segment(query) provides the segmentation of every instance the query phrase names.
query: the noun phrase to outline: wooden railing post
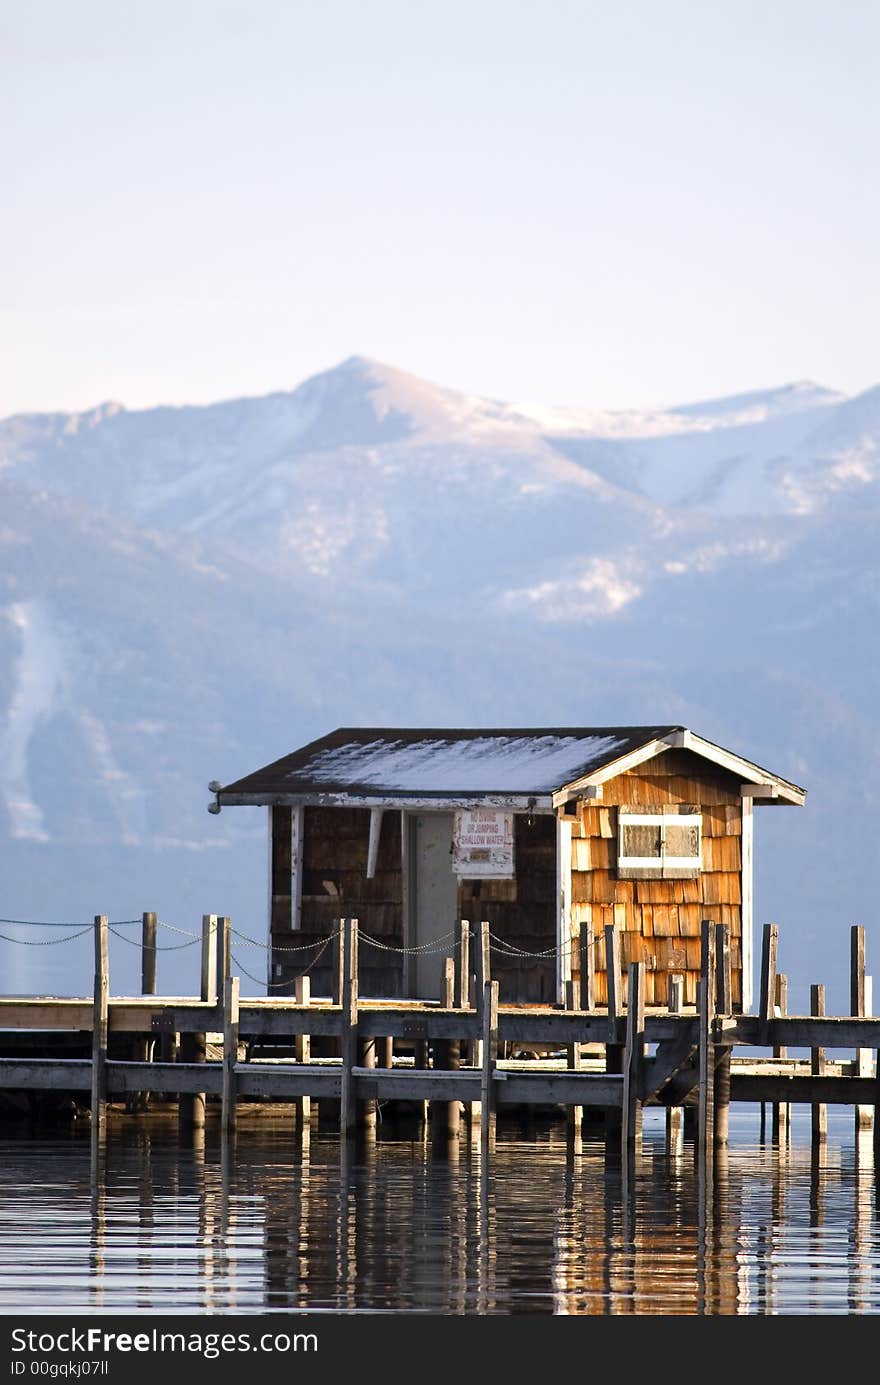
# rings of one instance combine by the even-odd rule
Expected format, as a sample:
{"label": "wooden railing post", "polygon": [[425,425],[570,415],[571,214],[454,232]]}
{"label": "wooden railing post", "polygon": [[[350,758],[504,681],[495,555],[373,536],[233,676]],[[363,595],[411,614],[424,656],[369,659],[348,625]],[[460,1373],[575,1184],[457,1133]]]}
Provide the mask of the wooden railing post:
{"label": "wooden railing post", "polygon": [[455,1004],[458,1008],[467,1009],[470,1004],[470,949],[471,933],[469,921],[461,919],[457,953],[457,966]]}
{"label": "wooden railing post", "polygon": [[778,926],[772,923],[764,924],[763,933],[759,1001],[759,1016],[763,1026],[767,1026],[774,1014],[776,991],[776,978],[778,943]]}
{"label": "wooden railing post", "polygon": [[[309,1063],[311,1058],[310,1036],[304,1033],[300,1033],[295,1036],[295,1045],[294,1049],[296,1062],[300,1064]],[[308,975],[303,975],[296,978],[295,985],[295,1001],[297,1006],[308,1007],[310,1003],[310,979]],[[308,1124],[311,1117],[311,1097],[303,1096],[297,1099],[296,1107],[298,1119],[302,1125]]]}

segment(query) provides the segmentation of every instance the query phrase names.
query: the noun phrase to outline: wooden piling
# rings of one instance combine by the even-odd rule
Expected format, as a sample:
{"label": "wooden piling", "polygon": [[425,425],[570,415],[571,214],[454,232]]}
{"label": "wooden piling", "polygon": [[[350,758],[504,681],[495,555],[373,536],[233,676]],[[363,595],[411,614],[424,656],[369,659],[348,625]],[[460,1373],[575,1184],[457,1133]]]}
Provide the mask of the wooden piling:
{"label": "wooden piling", "polygon": [[106,1071],[109,1025],[108,1021],[109,1001],[108,917],[104,915],[94,916],[94,956],[95,960],[92,1029],[91,1108],[92,1132],[99,1139],[103,1137],[106,1125],[107,1079]]}
{"label": "wooden piling", "polygon": [[[667,1152],[671,1154],[680,1154],[682,1150],[684,1126],[684,1108],[680,1105],[666,1107],[665,1118]],[[678,1014],[682,1012],[684,993],[684,977],[679,973],[670,973],[668,977],[667,994],[667,1007],[670,1014]]]}
{"label": "wooden piling", "polygon": [[[155,995],[156,989],[156,942],[157,916],[155,912],[143,912],[142,917],[141,956],[141,995]],[[126,1108],[129,1113],[143,1112],[149,1109],[150,1095],[149,1091],[133,1092],[126,1102]],[[148,1036],[135,1038],[133,1045],[133,1054],[136,1060],[146,1062],[150,1059],[154,1040]]]}
{"label": "wooden piling", "polygon": [[[202,934],[200,980],[200,998],[205,1003],[216,1004],[217,986],[216,966],[217,958],[217,916],[205,914],[202,918]],[[204,1127],[206,1115],[206,1094],[202,1092],[180,1095],[178,1105],[179,1120],[184,1129],[200,1129]],[[203,1031],[190,1034],[182,1033],[180,1042],[181,1060],[185,1062],[205,1063],[207,1054],[207,1034]]]}
{"label": "wooden piling", "polygon": [[221,1123],[224,1136],[231,1133],[235,1129],[237,1117],[236,1064],[238,1055],[239,1025],[240,983],[239,977],[227,975],[224,979],[224,1021]]}
{"label": "wooden piling", "polygon": [[[771,1119],[771,1137],[774,1143],[780,1145],[790,1142],[790,1104],[783,1102],[773,1102],[772,1106]],[[776,999],[775,1010],[779,1017],[787,1017],[788,1009],[787,975],[777,972],[776,979]],[[787,1045],[773,1045],[773,1058],[786,1059],[788,1055]]]}
{"label": "wooden piling", "polygon": [[[579,982],[569,979],[564,982],[564,998],[566,1011],[571,1012],[579,1009]],[[583,1108],[579,1106],[566,1106],[566,1114],[567,1124],[570,1130],[575,1132],[580,1130],[583,1117]],[[581,1045],[577,1042],[573,1042],[567,1045],[567,1067],[574,1072],[581,1068]]]}
{"label": "wooden piling", "polygon": [[343,1138],[349,1138],[354,1134],[356,1125],[356,1108],[353,1070],[357,1055],[358,996],[358,922],[355,918],[342,919],[342,949],[341,1043],[342,1053],[340,1120],[340,1133]]}
{"label": "wooden piling", "polygon": [[759,1015],[763,1024],[767,1025],[774,1015],[776,992],[776,976],[778,945],[778,926],[772,923],[764,924],[763,934],[759,1000]]}
{"label": "wooden piling", "polygon": [[715,939],[714,928],[710,922],[703,921],[701,933],[701,973],[698,985],[698,1027],[699,1083],[698,1126],[697,1138],[699,1155],[704,1156],[710,1152],[714,1143],[714,1081],[715,1061],[713,1028],[715,999]]}
{"label": "wooden piling", "polygon": [[498,1037],[498,1003],[499,987],[497,981],[485,983],[482,1001],[482,1035],[483,1047],[480,1094],[481,1100],[481,1142],[490,1147],[494,1141],[496,1121],[495,1078]]}
{"label": "wooden piling", "polygon": [[[866,974],[865,927],[860,925],[853,925],[850,930],[851,938],[850,977],[851,1012],[853,1016],[863,1017],[868,1014],[867,999],[868,980]],[[855,1053],[856,1075],[860,1077],[871,1075],[872,1055],[870,1050],[857,1049]],[[872,1124],[873,1106],[858,1105],[855,1109],[855,1131],[868,1128]]]}
{"label": "wooden piling", "polygon": [[[612,925],[606,925],[604,930],[608,1005],[608,1027],[609,1037],[606,1043],[606,1073],[620,1074],[623,1070],[624,1058],[624,1048],[616,1039],[617,1021],[620,1017],[622,1008],[622,975],[619,931]],[[605,1115],[606,1130],[609,1134],[620,1129],[621,1111],[614,1107],[607,1107]]]}
{"label": "wooden piling", "polygon": [[637,1149],[640,1142],[640,1097],[645,1037],[644,967],[642,963],[632,962],[629,966],[626,1039],[623,1073],[623,1092],[621,1116],[621,1136],[624,1160],[628,1158]]}
{"label": "wooden piling", "polygon": [[[296,1062],[300,1064],[310,1063],[311,1057],[311,1041],[308,1033],[296,1034],[294,1045],[294,1054]],[[298,1006],[308,1007],[310,1003],[310,976],[302,975],[295,979],[295,1001]],[[296,1110],[298,1122],[303,1126],[309,1123],[311,1116],[311,1098],[307,1096],[300,1096],[296,1102]]]}
{"label": "wooden piling", "polygon": [[[438,1101],[433,1103],[434,1132],[437,1138],[454,1139],[458,1138],[460,1127],[460,1101]],[[459,969],[461,953],[457,948],[457,956],[445,958],[441,990],[440,1004],[443,1009],[454,1009],[462,978]],[[460,1066],[460,1040],[450,1038],[438,1041],[435,1046],[435,1066],[443,1071],[457,1071]]]}
{"label": "wooden piling", "polygon": [[[827,1106],[820,1102],[812,1102],[811,1107],[811,1137],[813,1142],[821,1142],[827,1138]],[[818,983],[810,986],[810,1014],[814,1017],[824,1017],[826,1010],[826,989],[824,984]],[[811,1075],[823,1078],[826,1071],[826,1051],[824,1047],[813,1047],[811,1051]]]}
{"label": "wooden piling", "polygon": [[[730,1045],[715,1043],[714,1096],[714,1142],[716,1149],[726,1147],[729,1138],[731,1063],[732,1051]],[[732,1013],[732,978],[730,928],[727,923],[714,924],[715,948],[715,1014],[725,1016]]]}

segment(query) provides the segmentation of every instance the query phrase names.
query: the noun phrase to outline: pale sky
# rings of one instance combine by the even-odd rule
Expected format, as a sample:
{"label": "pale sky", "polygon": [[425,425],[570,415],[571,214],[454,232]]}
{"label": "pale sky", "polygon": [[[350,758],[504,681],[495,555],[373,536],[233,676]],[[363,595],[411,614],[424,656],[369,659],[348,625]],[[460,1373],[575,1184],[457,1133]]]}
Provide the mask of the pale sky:
{"label": "pale sky", "polygon": [[878,179],[880,6],[875,0],[582,0],[172,0],[0,0],[0,412],[84,408],[110,398],[135,407],[283,390],[353,354],[369,355],[454,388],[498,398],[611,407],[666,404],[807,378],[853,393],[879,382],[880,184]]}

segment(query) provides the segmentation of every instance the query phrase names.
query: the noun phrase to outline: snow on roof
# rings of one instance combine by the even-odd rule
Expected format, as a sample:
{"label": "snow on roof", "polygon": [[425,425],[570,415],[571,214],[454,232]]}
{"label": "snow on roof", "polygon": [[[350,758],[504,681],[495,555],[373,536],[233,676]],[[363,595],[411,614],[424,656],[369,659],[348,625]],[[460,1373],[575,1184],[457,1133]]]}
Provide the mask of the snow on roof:
{"label": "snow on roof", "polygon": [[301,795],[333,793],[410,795],[549,794],[676,728],[664,727],[499,729],[340,729],[222,789],[222,795],[244,796],[246,801],[265,795]]}
{"label": "snow on roof", "polygon": [[511,736],[452,741],[437,739],[413,743],[376,741],[365,745],[349,745],[320,752],[296,774],[324,784],[354,784],[403,792],[514,792],[550,792],[587,772],[592,765],[606,760],[625,744],[622,739],[606,736],[564,737],[550,735],[537,737]]}

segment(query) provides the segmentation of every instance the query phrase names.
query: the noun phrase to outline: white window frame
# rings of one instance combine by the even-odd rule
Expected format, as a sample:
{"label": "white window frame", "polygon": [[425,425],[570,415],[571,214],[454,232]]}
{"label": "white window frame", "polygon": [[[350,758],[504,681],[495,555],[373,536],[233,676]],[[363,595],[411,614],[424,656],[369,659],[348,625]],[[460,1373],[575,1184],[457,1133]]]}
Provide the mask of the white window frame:
{"label": "white window frame", "polygon": [[[652,877],[664,878],[665,870],[675,870],[682,879],[681,872],[688,872],[697,875],[702,871],[702,813],[683,814],[667,811],[650,813],[618,813],[617,856],[617,872],[636,870],[650,872]],[[660,855],[647,857],[625,856],[623,852],[623,838],[624,828],[630,826],[652,826],[660,828]],[[666,856],[666,830],[667,826],[694,827],[698,829],[700,850],[696,856]]]}

